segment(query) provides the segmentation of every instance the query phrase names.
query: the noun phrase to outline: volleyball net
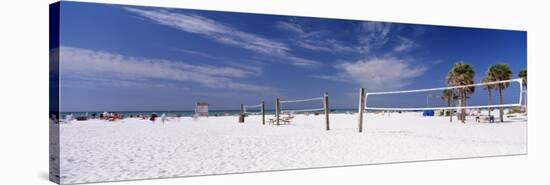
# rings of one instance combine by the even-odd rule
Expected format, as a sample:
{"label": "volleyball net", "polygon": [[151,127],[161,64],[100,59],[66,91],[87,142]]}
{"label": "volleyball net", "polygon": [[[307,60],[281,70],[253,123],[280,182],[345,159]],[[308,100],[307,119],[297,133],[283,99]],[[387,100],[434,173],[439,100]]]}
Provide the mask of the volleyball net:
{"label": "volleyball net", "polygon": [[309,113],[321,112],[325,110],[323,103],[324,96],[319,97],[309,98],[294,100],[280,100],[280,112],[283,113],[291,113],[289,114],[298,113],[302,113],[311,112]]}
{"label": "volleyball net", "polygon": [[260,104],[254,105],[243,105],[243,113],[246,114],[261,114],[263,110],[262,109],[262,105],[263,105],[261,102]]}
{"label": "volleyball net", "polygon": [[[276,100],[276,123],[278,126],[282,120],[285,124],[290,123],[290,119],[293,118],[292,114],[297,113],[302,113],[306,114],[313,113],[317,115],[323,112],[325,116],[325,128],[327,131],[330,130],[329,122],[329,110],[328,93],[325,93],[323,96],[303,99],[293,100],[280,100],[278,97]],[[288,114],[288,116],[281,119],[280,113],[284,114]]]}
{"label": "volleyball net", "polygon": [[455,112],[459,112],[463,123],[468,115],[475,115],[477,120],[483,117],[491,119],[491,110],[497,108],[502,109],[507,108],[509,113],[514,108],[518,108],[523,106],[523,96],[524,92],[522,79],[505,80],[456,86],[408,90],[375,92],[365,92],[364,88],[360,89],[358,116],[358,131],[362,133],[363,127],[363,114],[367,112],[402,112],[423,111],[422,116],[452,116]]}
{"label": "volleyball net", "polygon": [[433,88],[394,91],[376,92],[365,92],[364,99],[364,109],[374,111],[413,111],[436,110],[463,109],[490,109],[503,107],[505,108],[522,106],[523,88],[522,79],[507,80],[472,84],[468,85]]}

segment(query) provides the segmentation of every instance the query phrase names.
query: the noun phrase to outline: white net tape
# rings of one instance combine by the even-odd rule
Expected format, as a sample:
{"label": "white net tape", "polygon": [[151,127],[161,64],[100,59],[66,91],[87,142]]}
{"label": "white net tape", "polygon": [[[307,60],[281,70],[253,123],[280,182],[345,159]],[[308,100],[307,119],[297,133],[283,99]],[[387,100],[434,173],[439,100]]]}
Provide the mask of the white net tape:
{"label": "white net tape", "polygon": [[[262,112],[261,108],[262,104],[257,104],[259,105],[245,105],[243,106],[245,114],[246,113],[260,113]],[[254,111],[249,111],[248,109],[258,109]]]}
{"label": "white net tape", "polygon": [[300,100],[288,100],[280,101],[280,103],[292,103],[305,102],[310,101],[323,100],[323,97],[319,97],[317,98],[302,99]]}
{"label": "white net tape", "polygon": [[244,105],[245,108],[258,108],[262,106],[262,104],[257,104],[259,105]]}
{"label": "white net tape", "polygon": [[284,113],[290,113],[309,112],[316,112],[324,110],[324,108],[305,109],[290,109],[284,110],[282,104],[287,103],[299,103],[313,101],[323,101],[323,98],[325,97],[316,97],[318,98],[313,98],[294,100],[288,100],[280,101],[281,105],[281,112]]}
{"label": "white net tape", "polygon": [[[511,107],[517,107],[522,106],[522,98],[521,94],[523,94],[522,79],[510,79],[512,80],[497,81],[484,83],[480,83],[460,86],[455,86],[435,88],[424,89],[408,90],[398,91],[376,92],[367,92],[365,95],[365,110],[378,110],[385,111],[383,110],[392,111],[411,111],[434,110],[457,109],[475,109],[488,108]],[[443,107],[444,106],[438,107],[409,107],[405,108],[387,107],[371,107],[367,106],[368,102],[368,96],[377,95],[397,94],[404,93],[412,93],[433,91],[465,88],[477,86],[493,85],[498,84],[505,83],[509,83],[511,82],[515,82],[519,83],[520,95],[517,102],[513,103],[502,104],[490,105],[468,106],[461,106],[447,107],[449,106]]]}
{"label": "white net tape", "polygon": [[286,113],[292,113],[307,112],[317,112],[322,111],[325,109],[323,108],[319,108],[315,109],[308,109],[292,110],[284,110],[281,112]]}

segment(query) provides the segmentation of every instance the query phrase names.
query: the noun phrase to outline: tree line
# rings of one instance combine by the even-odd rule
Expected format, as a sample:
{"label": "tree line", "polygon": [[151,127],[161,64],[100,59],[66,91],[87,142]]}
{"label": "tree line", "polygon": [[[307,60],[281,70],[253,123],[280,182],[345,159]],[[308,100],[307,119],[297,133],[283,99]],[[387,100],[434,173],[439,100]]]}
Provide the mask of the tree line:
{"label": "tree line", "polygon": [[[462,86],[474,84],[475,71],[472,65],[464,63],[463,61],[459,61],[451,68],[446,77],[446,83],[450,86]],[[475,92],[475,86],[469,87],[443,90],[441,98],[447,103],[449,107],[454,107],[455,99],[460,106],[467,106],[467,100],[471,94]],[[489,66],[482,80],[482,83],[510,80],[513,76],[513,72],[507,64],[500,63]],[[492,92],[497,90],[499,97],[499,103],[503,105],[503,90],[509,87],[510,83],[506,82],[507,83],[487,84],[483,86],[484,90],[488,91],[488,105],[492,105]],[[523,83],[522,84],[525,90],[527,87],[527,69],[523,69],[519,71],[518,76],[522,79]],[[466,115],[465,109],[461,109],[457,116],[459,120],[465,123]],[[503,116],[504,112],[503,107],[499,107],[499,116],[500,122],[504,122]],[[490,118],[492,108],[488,108],[489,116]],[[453,114],[451,110],[450,117],[451,123],[452,121]]]}

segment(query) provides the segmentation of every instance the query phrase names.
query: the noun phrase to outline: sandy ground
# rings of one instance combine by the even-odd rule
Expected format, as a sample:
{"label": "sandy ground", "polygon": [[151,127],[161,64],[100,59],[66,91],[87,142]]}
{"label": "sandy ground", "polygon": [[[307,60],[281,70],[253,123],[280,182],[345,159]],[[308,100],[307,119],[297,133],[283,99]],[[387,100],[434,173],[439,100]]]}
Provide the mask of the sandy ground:
{"label": "sandy ground", "polygon": [[248,116],[245,124],[238,124],[236,116],[201,118],[197,120],[190,118],[183,118],[162,123],[132,118],[114,122],[98,120],[76,121],[60,125],[60,166],[62,183],[77,183],[182,176],[217,174],[273,170],[381,163],[504,155],[527,153],[527,119],[519,115],[513,118],[506,118],[507,122],[498,124],[480,123],[470,120],[465,124],[455,122],[449,123],[448,117],[423,117],[418,113],[382,115],[368,113],[365,117],[364,133],[357,133],[357,115],[339,114],[331,114],[331,131],[325,131],[324,116],[313,116],[297,115],[290,125],[261,125],[261,116]]}

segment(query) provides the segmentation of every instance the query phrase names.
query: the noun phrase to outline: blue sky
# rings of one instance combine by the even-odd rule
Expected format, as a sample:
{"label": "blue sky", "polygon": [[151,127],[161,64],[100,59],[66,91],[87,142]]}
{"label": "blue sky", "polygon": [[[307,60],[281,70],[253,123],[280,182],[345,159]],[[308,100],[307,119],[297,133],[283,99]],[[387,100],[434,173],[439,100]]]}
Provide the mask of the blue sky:
{"label": "blue sky", "polygon": [[[276,96],[285,99],[296,99],[321,96],[325,92],[329,92],[332,108],[356,108],[358,88],[363,86],[369,91],[378,91],[425,88],[445,86],[444,78],[453,64],[460,60],[473,65],[476,72],[476,81],[480,81],[490,64],[507,63],[517,77],[518,70],[526,68],[526,32],[377,22],[221,12],[67,2],[61,4],[61,55],[61,111],[87,111],[192,110],[196,101],[208,101],[213,109],[237,109],[240,103],[256,104],[263,100],[271,108]],[[399,106],[424,102],[424,98],[417,98],[414,102],[402,97],[373,101],[380,105]],[[471,98],[473,103],[487,102],[483,99]],[[506,99],[511,101],[515,97],[511,96]]]}

